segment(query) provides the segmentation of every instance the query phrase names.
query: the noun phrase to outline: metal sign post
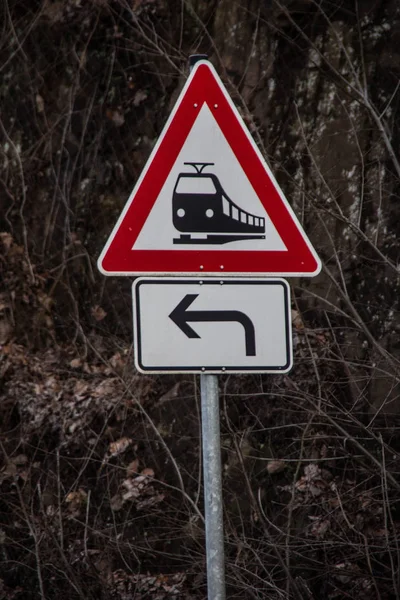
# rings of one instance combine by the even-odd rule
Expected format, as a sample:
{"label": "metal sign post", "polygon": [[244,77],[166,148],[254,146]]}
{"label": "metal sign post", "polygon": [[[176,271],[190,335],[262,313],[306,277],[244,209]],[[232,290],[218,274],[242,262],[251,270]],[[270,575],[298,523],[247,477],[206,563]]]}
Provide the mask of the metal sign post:
{"label": "metal sign post", "polygon": [[208,600],[226,600],[225,579],[218,382],[217,374],[229,373],[287,373],[292,365],[290,290],[287,282],[275,275],[314,276],[320,272],[321,262],[263,158],[218,75],[204,55],[190,56],[191,73],[135,187],[98,260],[99,270],[106,275],[140,276],[133,285],[134,354],[137,371],[144,373],[200,373]]}
{"label": "metal sign post", "polygon": [[[221,461],[220,432],[218,376],[209,374],[200,375],[201,406],[204,497],[205,525],[206,549],[207,578],[208,600],[225,600],[226,596],[225,589],[225,566],[224,543],[223,516],[222,476]],[[192,55],[189,60],[191,70],[197,61],[209,58],[205,55]]]}
{"label": "metal sign post", "polygon": [[206,545],[208,600],[226,600],[225,590],[224,540],[223,527],[223,508],[221,462],[220,433],[219,408],[218,375],[205,374],[200,376],[201,394],[202,442],[203,462]]}

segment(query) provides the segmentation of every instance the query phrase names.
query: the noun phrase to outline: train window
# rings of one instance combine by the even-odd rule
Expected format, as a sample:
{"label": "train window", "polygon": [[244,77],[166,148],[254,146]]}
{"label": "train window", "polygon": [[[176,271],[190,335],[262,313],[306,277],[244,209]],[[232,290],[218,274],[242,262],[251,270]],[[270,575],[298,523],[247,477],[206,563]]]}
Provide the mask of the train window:
{"label": "train window", "polygon": [[262,217],[260,220],[260,224],[263,228],[265,224],[265,221]]}
{"label": "train window", "polygon": [[246,213],[245,213],[241,211],[240,216],[240,220],[241,222],[246,223],[247,221],[247,217]]}
{"label": "train window", "polygon": [[232,207],[232,218],[236,220],[240,219],[239,218],[239,212],[237,208],[233,206]]}
{"label": "train window", "polygon": [[253,225],[254,219],[254,217],[250,215],[248,217],[248,223],[251,225]]}
{"label": "train window", "polygon": [[193,176],[185,177],[180,176],[175,190],[177,193],[188,194],[216,194],[216,189],[214,183],[211,177],[201,177],[194,175]]}
{"label": "train window", "polygon": [[229,216],[229,203],[228,199],[223,196],[222,200],[223,202],[223,212],[224,214]]}
{"label": "train window", "polygon": [[256,227],[257,226],[259,226],[259,218],[255,217],[254,219]]}

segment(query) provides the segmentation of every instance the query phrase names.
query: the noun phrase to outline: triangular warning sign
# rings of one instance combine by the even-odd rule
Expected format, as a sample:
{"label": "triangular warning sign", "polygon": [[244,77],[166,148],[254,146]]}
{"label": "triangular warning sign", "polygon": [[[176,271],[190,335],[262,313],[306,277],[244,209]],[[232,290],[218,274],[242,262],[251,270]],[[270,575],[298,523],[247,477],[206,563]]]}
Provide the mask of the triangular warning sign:
{"label": "triangular warning sign", "polygon": [[194,67],[143,171],[98,261],[99,268],[104,275],[245,275],[316,275],[322,266],[319,259],[213,67],[208,61],[200,61]]}

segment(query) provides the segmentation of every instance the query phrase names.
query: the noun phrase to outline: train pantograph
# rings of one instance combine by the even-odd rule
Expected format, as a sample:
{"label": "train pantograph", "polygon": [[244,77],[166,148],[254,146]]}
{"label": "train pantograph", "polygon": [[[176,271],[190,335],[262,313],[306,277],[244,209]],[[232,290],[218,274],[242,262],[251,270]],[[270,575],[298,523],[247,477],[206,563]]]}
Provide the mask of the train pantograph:
{"label": "train pantograph", "polygon": [[[228,197],[215,173],[203,171],[208,167],[214,166],[215,163],[205,163],[185,162],[184,164],[194,168],[196,172],[183,172],[179,173],[173,192],[172,204],[173,218],[173,226],[182,234],[177,238],[172,239],[174,244],[225,244],[233,241],[255,239],[265,239],[265,218],[254,215],[242,209]],[[203,234],[200,238],[195,234]]]}

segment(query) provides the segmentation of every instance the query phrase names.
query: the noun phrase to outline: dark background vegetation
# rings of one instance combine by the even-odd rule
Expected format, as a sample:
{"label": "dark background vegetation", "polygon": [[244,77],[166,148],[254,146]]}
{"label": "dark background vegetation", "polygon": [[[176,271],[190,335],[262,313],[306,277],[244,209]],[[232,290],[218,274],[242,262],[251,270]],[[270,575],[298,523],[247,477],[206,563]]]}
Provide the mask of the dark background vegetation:
{"label": "dark background vegetation", "polygon": [[323,261],[323,272],[313,280],[291,279],[295,368],[285,376],[222,376],[220,380],[228,599],[399,599],[400,457],[399,343],[400,113],[400,4],[392,0],[0,0],[0,341],[1,347],[0,598],[6,600],[105,600],[206,598],[198,385],[195,376],[143,376],[132,366],[130,278],[105,278],[96,271],[96,260],[162,128],[188,73],[187,58],[192,52],[208,53]]}

